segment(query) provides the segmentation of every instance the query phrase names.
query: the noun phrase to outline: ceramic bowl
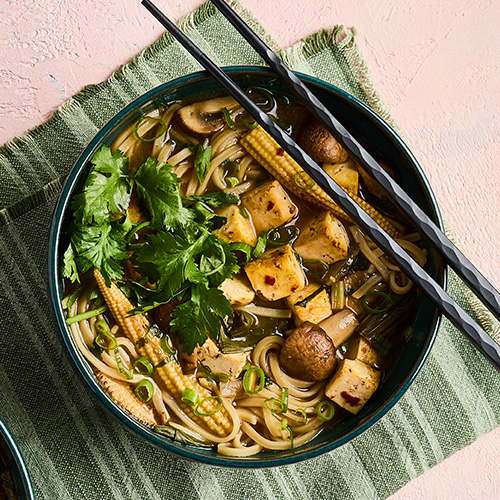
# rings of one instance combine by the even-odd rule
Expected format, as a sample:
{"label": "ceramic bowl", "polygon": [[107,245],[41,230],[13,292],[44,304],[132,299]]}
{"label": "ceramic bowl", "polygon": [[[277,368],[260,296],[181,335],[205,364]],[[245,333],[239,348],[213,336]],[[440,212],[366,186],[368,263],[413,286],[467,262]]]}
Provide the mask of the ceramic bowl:
{"label": "ceramic bowl", "polygon": [[[139,435],[165,449],[185,457],[210,464],[246,468],[257,468],[295,463],[322,454],[346,443],[366,430],[383,416],[402,396],[411,384],[426,358],[434,340],[441,317],[434,305],[424,297],[422,302],[411,339],[406,343],[398,359],[387,374],[383,383],[359,414],[343,421],[334,427],[324,431],[307,444],[292,450],[261,453],[254,457],[236,458],[222,456],[213,451],[180,444],[164,438],[138,422],[112,400],[97,381],[89,365],[79,351],[65,322],[65,315],[60,303],[63,287],[60,269],[63,254],[68,244],[67,226],[72,215],[70,201],[74,193],[81,189],[89,170],[89,157],[103,144],[109,145],[120,131],[136,120],[140,115],[160,105],[167,105],[177,100],[202,98],[221,91],[220,85],[205,73],[200,72],[176,79],[147,92],[127,106],[106,124],[88,145],[69,174],[56,206],[50,239],[49,258],[49,281],[52,305],[63,343],[77,371],[97,399],[119,420]],[[302,74],[298,74],[320,99],[364,145],[375,156],[382,159],[396,170],[397,180],[417,204],[442,228],[442,222],[435,198],[421,168],[408,148],[386,122],[360,101],[336,87],[318,79]],[[268,70],[258,67],[233,67],[226,70],[241,87],[258,86],[289,93],[282,83]],[[426,270],[443,287],[446,283],[445,270],[438,255],[430,249]]]}
{"label": "ceramic bowl", "polygon": [[3,491],[7,491],[12,487],[18,500],[34,500],[35,498],[30,477],[23,458],[16,442],[5,423],[0,418],[0,469],[3,471],[1,479],[2,486],[0,488]]}

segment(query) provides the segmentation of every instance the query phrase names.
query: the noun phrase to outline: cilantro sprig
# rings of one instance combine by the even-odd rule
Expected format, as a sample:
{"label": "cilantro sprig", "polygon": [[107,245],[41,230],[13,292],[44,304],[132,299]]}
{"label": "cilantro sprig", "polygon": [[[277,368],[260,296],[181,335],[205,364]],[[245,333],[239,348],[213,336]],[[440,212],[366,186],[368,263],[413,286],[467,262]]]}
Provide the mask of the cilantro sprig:
{"label": "cilantro sprig", "polygon": [[[73,281],[79,280],[79,274],[97,268],[102,272],[109,286],[111,280],[119,280],[123,275],[122,262],[130,257],[127,251],[134,250],[132,261],[145,281],[134,285],[136,292],[141,295],[141,301],[133,312],[142,313],[176,298],[182,302],[172,312],[171,328],[178,333],[180,341],[188,353],[204,343],[208,335],[215,340],[219,337],[222,318],[235,315],[228,301],[218,287],[223,281],[239,271],[237,259],[229,244],[211,233],[225,222],[225,218],[218,216],[212,209],[229,204],[239,203],[239,196],[232,194],[218,193],[182,198],[179,189],[180,179],[176,176],[171,165],[148,158],[132,177],[128,171],[129,159],[119,151],[112,153],[109,147],[103,146],[91,159],[92,166],[83,190],[72,199],[74,218],[70,228],[70,244],[63,257],[63,275]],[[143,245],[129,244],[127,237],[133,226],[127,212],[134,186],[140,200],[150,213],[149,228],[156,231],[146,236]],[[199,151],[201,162],[208,162],[211,151]],[[143,286],[146,281],[156,286],[151,289]]]}

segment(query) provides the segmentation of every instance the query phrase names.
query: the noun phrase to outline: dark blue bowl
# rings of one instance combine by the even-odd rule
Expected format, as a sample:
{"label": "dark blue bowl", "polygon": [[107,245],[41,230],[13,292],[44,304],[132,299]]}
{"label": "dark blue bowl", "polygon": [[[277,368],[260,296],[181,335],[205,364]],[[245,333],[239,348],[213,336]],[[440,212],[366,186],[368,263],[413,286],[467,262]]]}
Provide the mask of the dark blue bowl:
{"label": "dark blue bowl", "polygon": [[6,462],[7,467],[10,472],[17,496],[19,500],[34,500],[35,498],[29,474],[20,451],[13,437],[4,422],[0,418],[0,454]]}
{"label": "dark blue bowl", "polygon": [[[146,93],[127,106],[108,122],[89,144],[69,174],[55,209],[49,247],[49,282],[52,305],[63,342],[79,374],[104,406],[135,432],[161,447],[185,457],[210,464],[246,468],[257,468],[295,463],[327,452],[353,439],[380,419],[405,393],[423,364],[435,339],[441,316],[429,299],[423,299],[415,325],[414,334],[404,347],[399,357],[386,376],[384,382],[360,413],[323,432],[311,442],[293,450],[261,453],[255,457],[241,458],[224,457],[210,450],[196,448],[171,441],[158,435],[132,418],[114,402],[100,385],[87,362],[79,351],[65,322],[65,315],[61,306],[62,288],[61,266],[62,256],[68,244],[67,228],[72,214],[69,200],[82,187],[89,170],[89,159],[100,145],[111,143],[118,133],[144,113],[160,105],[166,105],[179,100],[200,98],[221,91],[220,85],[203,71],[173,80]],[[419,206],[442,228],[442,221],[435,198],[422,170],[411,152],[390,126],[368,107],[352,96],[332,85],[307,75],[298,74],[317,96],[363,144],[376,158],[382,159],[396,171],[398,182]],[[258,67],[232,67],[225,69],[241,87],[261,86],[284,93],[290,93],[269,70]],[[426,271],[442,286],[446,286],[446,273],[440,257],[430,248]]]}

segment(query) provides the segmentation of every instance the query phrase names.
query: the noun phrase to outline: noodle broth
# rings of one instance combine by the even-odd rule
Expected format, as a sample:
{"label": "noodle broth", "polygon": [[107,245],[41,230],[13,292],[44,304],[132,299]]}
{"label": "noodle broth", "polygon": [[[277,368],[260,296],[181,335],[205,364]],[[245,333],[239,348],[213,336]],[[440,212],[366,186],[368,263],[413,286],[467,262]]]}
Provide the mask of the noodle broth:
{"label": "noodle broth", "polygon": [[[295,179],[298,189],[290,190],[279,176],[272,177],[261,160],[242,144],[241,137],[252,133],[253,121],[239,106],[220,96],[226,105],[208,114],[220,129],[200,134],[197,124],[183,123],[178,110],[207,101],[173,101],[150,110],[114,137],[110,145],[109,158],[127,158],[127,179],[135,178],[127,207],[120,212],[111,209],[114,224],[128,225],[121,232],[128,245],[119,262],[124,272],[117,278],[103,272],[101,282],[93,274],[94,266],[78,271],[79,283],[66,278],[63,305],[66,309],[74,342],[106,392],[122,409],[156,435],[231,457],[272,456],[274,452],[294,453],[319,435],[348,428],[365,413],[364,403],[385,389],[385,382],[412,334],[411,321],[419,309],[420,299],[391,261],[347,219],[333,217],[341,229],[336,238],[344,238],[346,251],[326,262],[308,257],[305,234],[328,209],[301,196],[309,187],[301,177]],[[159,227],[154,219],[158,207],[149,208],[143,164],[156,158],[156,171],[162,163],[171,165],[168,175],[177,177],[178,195],[195,224],[207,224],[208,232],[224,242],[218,251],[232,255],[234,272],[218,279],[234,281],[244,290],[227,290],[216,279],[206,284],[208,289],[222,289],[232,312],[223,316],[214,305],[210,310],[219,323],[219,331],[190,347],[177,309],[184,304],[195,304],[193,288],[166,292],[160,271],[152,268],[159,253],[148,259],[145,251],[162,232],[176,234],[176,225]],[[306,323],[322,330],[319,334],[335,362],[327,375],[305,373],[293,351],[286,361],[282,355],[285,344],[290,347]],[[306,111],[279,92],[253,88],[250,95],[299,141],[311,119]],[[139,337],[131,336],[125,319],[118,318],[103,288],[112,284],[137,313],[134,320],[139,326]],[[415,259],[425,265],[427,256],[418,239],[394,211],[387,212],[381,200],[380,205]],[[290,213],[260,230],[272,203],[265,188],[277,181],[286,196],[286,208]],[[350,392],[343,373],[349,369],[349,362],[363,365],[359,378],[370,394]],[[254,231],[253,239],[228,230],[228,221],[236,217],[248,222]],[[288,271],[274,276],[259,267],[273,252]],[[372,204],[379,195],[358,172],[357,194]],[[298,287],[274,295],[258,286],[259,281],[281,290],[295,273],[301,274]],[[216,192],[234,196],[218,206],[211,206],[203,197]],[[196,265],[210,276],[220,274],[201,254]],[[347,317],[354,327],[332,333],[330,322],[345,329],[338,315]],[[246,201],[263,188],[259,208]],[[390,326],[387,335],[376,326],[381,320]],[[299,339],[298,351],[314,349]],[[283,248],[290,248],[294,262],[290,260]],[[204,152],[208,160],[200,167]],[[379,266],[388,273],[382,277]],[[78,243],[72,245],[78,255]]]}

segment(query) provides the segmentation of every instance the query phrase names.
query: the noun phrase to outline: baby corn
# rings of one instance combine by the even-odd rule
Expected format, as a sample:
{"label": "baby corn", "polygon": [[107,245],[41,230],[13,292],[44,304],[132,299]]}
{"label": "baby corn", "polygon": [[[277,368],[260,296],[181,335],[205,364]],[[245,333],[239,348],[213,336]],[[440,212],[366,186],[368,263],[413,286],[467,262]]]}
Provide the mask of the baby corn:
{"label": "baby corn", "polygon": [[[350,218],[309,176],[274,140],[270,135],[259,126],[253,129],[241,138],[240,142],[250,155],[275,177],[288,189],[304,200],[313,203],[321,208],[330,210],[334,215],[347,221],[352,222]],[[383,216],[370,205],[353,193],[348,194],[355,201],[392,237],[397,237],[399,234],[390,221]]]}
{"label": "baby corn", "polygon": [[155,371],[161,379],[170,394],[190,417],[201,426],[221,436],[228,435],[231,425],[226,411],[223,406],[219,411],[213,413],[218,407],[218,402],[211,399],[198,406],[201,413],[210,415],[201,417],[196,415],[192,406],[180,401],[185,388],[189,388],[199,393],[199,402],[210,396],[209,392],[199,384],[194,376],[189,377],[185,375],[176,360],[170,358],[160,345],[160,339],[156,336],[148,335],[150,326],[146,316],[139,314],[130,317],[129,313],[133,308],[132,304],[113,282],[109,289],[100,271],[96,269],[94,275],[100,290],[109,308],[118,324],[130,340],[135,343],[141,355],[146,357],[156,367]]}

